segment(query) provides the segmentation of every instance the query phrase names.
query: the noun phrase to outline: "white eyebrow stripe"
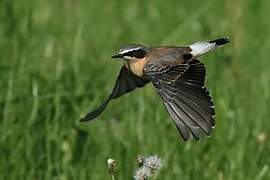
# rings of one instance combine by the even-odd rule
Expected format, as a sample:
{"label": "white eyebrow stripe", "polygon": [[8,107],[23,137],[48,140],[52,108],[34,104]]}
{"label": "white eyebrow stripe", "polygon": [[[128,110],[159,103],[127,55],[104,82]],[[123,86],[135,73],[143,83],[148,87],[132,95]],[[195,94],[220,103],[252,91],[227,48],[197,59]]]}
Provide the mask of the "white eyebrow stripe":
{"label": "white eyebrow stripe", "polygon": [[119,54],[124,54],[128,52],[140,49],[142,47],[134,47],[136,48],[127,49],[119,52]]}

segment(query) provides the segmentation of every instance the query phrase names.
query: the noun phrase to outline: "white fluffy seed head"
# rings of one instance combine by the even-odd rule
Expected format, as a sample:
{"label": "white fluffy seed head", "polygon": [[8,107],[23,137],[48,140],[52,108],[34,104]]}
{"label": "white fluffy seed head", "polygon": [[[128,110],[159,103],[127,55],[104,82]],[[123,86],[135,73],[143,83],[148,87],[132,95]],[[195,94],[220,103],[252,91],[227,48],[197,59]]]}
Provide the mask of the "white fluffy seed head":
{"label": "white fluffy seed head", "polygon": [[116,172],[117,168],[116,161],[114,159],[110,158],[108,159],[107,160],[108,171],[111,176],[112,175]]}
{"label": "white fluffy seed head", "polygon": [[110,165],[115,163],[115,160],[111,158],[110,157],[107,161],[107,164]]}
{"label": "white fluffy seed head", "polygon": [[136,172],[134,176],[134,179],[137,180],[147,180],[151,175],[150,169],[146,167],[142,166],[144,167],[139,168]]}
{"label": "white fluffy seed head", "polygon": [[161,160],[158,156],[154,155],[155,156],[149,156],[144,158],[139,162],[142,162],[143,163],[140,168],[136,171],[134,178],[136,180],[145,180],[153,176],[157,175],[158,171],[160,170],[162,165]]}
{"label": "white fluffy seed head", "polygon": [[155,156],[150,156],[145,158],[144,166],[150,169],[152,174],[153,172],[154,174],[159,171],[162,165],[161,163],[161,159],[158,156],[154,155]]}

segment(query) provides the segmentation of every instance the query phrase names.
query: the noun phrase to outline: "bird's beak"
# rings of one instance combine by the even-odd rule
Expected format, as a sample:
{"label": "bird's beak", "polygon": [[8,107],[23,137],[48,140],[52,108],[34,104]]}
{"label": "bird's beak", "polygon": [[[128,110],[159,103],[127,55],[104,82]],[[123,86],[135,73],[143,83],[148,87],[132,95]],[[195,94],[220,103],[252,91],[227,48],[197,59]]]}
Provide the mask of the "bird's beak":
{"label": "bird's beak", "polygon": [[113,55],[111,58],[115,59],[118,58],[122,58],[122,55],[118,54],[117,55]]}

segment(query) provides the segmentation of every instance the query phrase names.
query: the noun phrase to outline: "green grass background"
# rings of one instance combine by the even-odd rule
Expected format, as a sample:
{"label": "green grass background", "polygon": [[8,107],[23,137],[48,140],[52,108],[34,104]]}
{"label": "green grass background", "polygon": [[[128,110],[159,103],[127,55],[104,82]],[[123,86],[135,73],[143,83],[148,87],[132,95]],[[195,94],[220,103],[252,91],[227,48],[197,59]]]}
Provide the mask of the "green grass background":
{"label": "green grass background", "polygon": [[[163,160],[163,167],[157,179],[180,179],[184,180],[197,179],[240,180],[244,179],[259,180],[270,179],[270,146],[269,142],[270,122],[269,114],[270,110],[270,0],[247,0],[167,1],[159,0],[141,1],[69,0],[0,0],[0,7],[0,179],[36,179],[61,180],[78,179],[82,180],[109,179],[106,167],[106,159],[111,157],[117,160],[119,169],[115,179],[132,179],[135,170],[137,155],[158,154]],[[94,122],[83,124],[78,122],[79,117],[99,104],[110,93],[122,63],[110,59],[120,46],[132,42],[136,42],[151,45],[184,45],[200,40],[214,39],[228,35],[232,39],[230,44],[202,58],[207,68],[207,84],[215,102],[217,124],[213,135],[199,142],[191,141],[185,143],[180,140],[178,133],[152,86],[141,89],[112,102],[103,114]]]}

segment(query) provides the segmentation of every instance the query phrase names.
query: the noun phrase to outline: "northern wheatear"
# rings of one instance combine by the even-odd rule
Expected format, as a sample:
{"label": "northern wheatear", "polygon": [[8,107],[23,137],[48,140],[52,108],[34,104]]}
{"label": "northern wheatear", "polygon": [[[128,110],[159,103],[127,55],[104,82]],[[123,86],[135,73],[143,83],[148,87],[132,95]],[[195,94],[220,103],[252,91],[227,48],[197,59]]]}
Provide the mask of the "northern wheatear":
{"label": "northern wheatear", "polygon": [[191,134],[196,140],[199,140],[203,132],[209,136],[212,132],[215,125],[215,114],[214,105],[208,91],[204,85],[206,72],[204,64],[198,60],[199,57],[229,42],[229,38],[221,38],[212,41],[204,42],[197,42],[191,45],[178,47],[176,46],[156,46],[148,47],[138,44],[134,44],[128,45],[120,49],[117,55],[112,56],[112,58],[119,58],[123,60],[124,64],[122,67],[112,92],[108,98],[95,110],[85,115],[80,121],[85,122],[93,119],[100,115],[111,99],[115,99],[139,87],[142,87],[149,82],[152,82],[163,102],[166,108],[174,122],[181,136],[185,141],[188,140]]}

